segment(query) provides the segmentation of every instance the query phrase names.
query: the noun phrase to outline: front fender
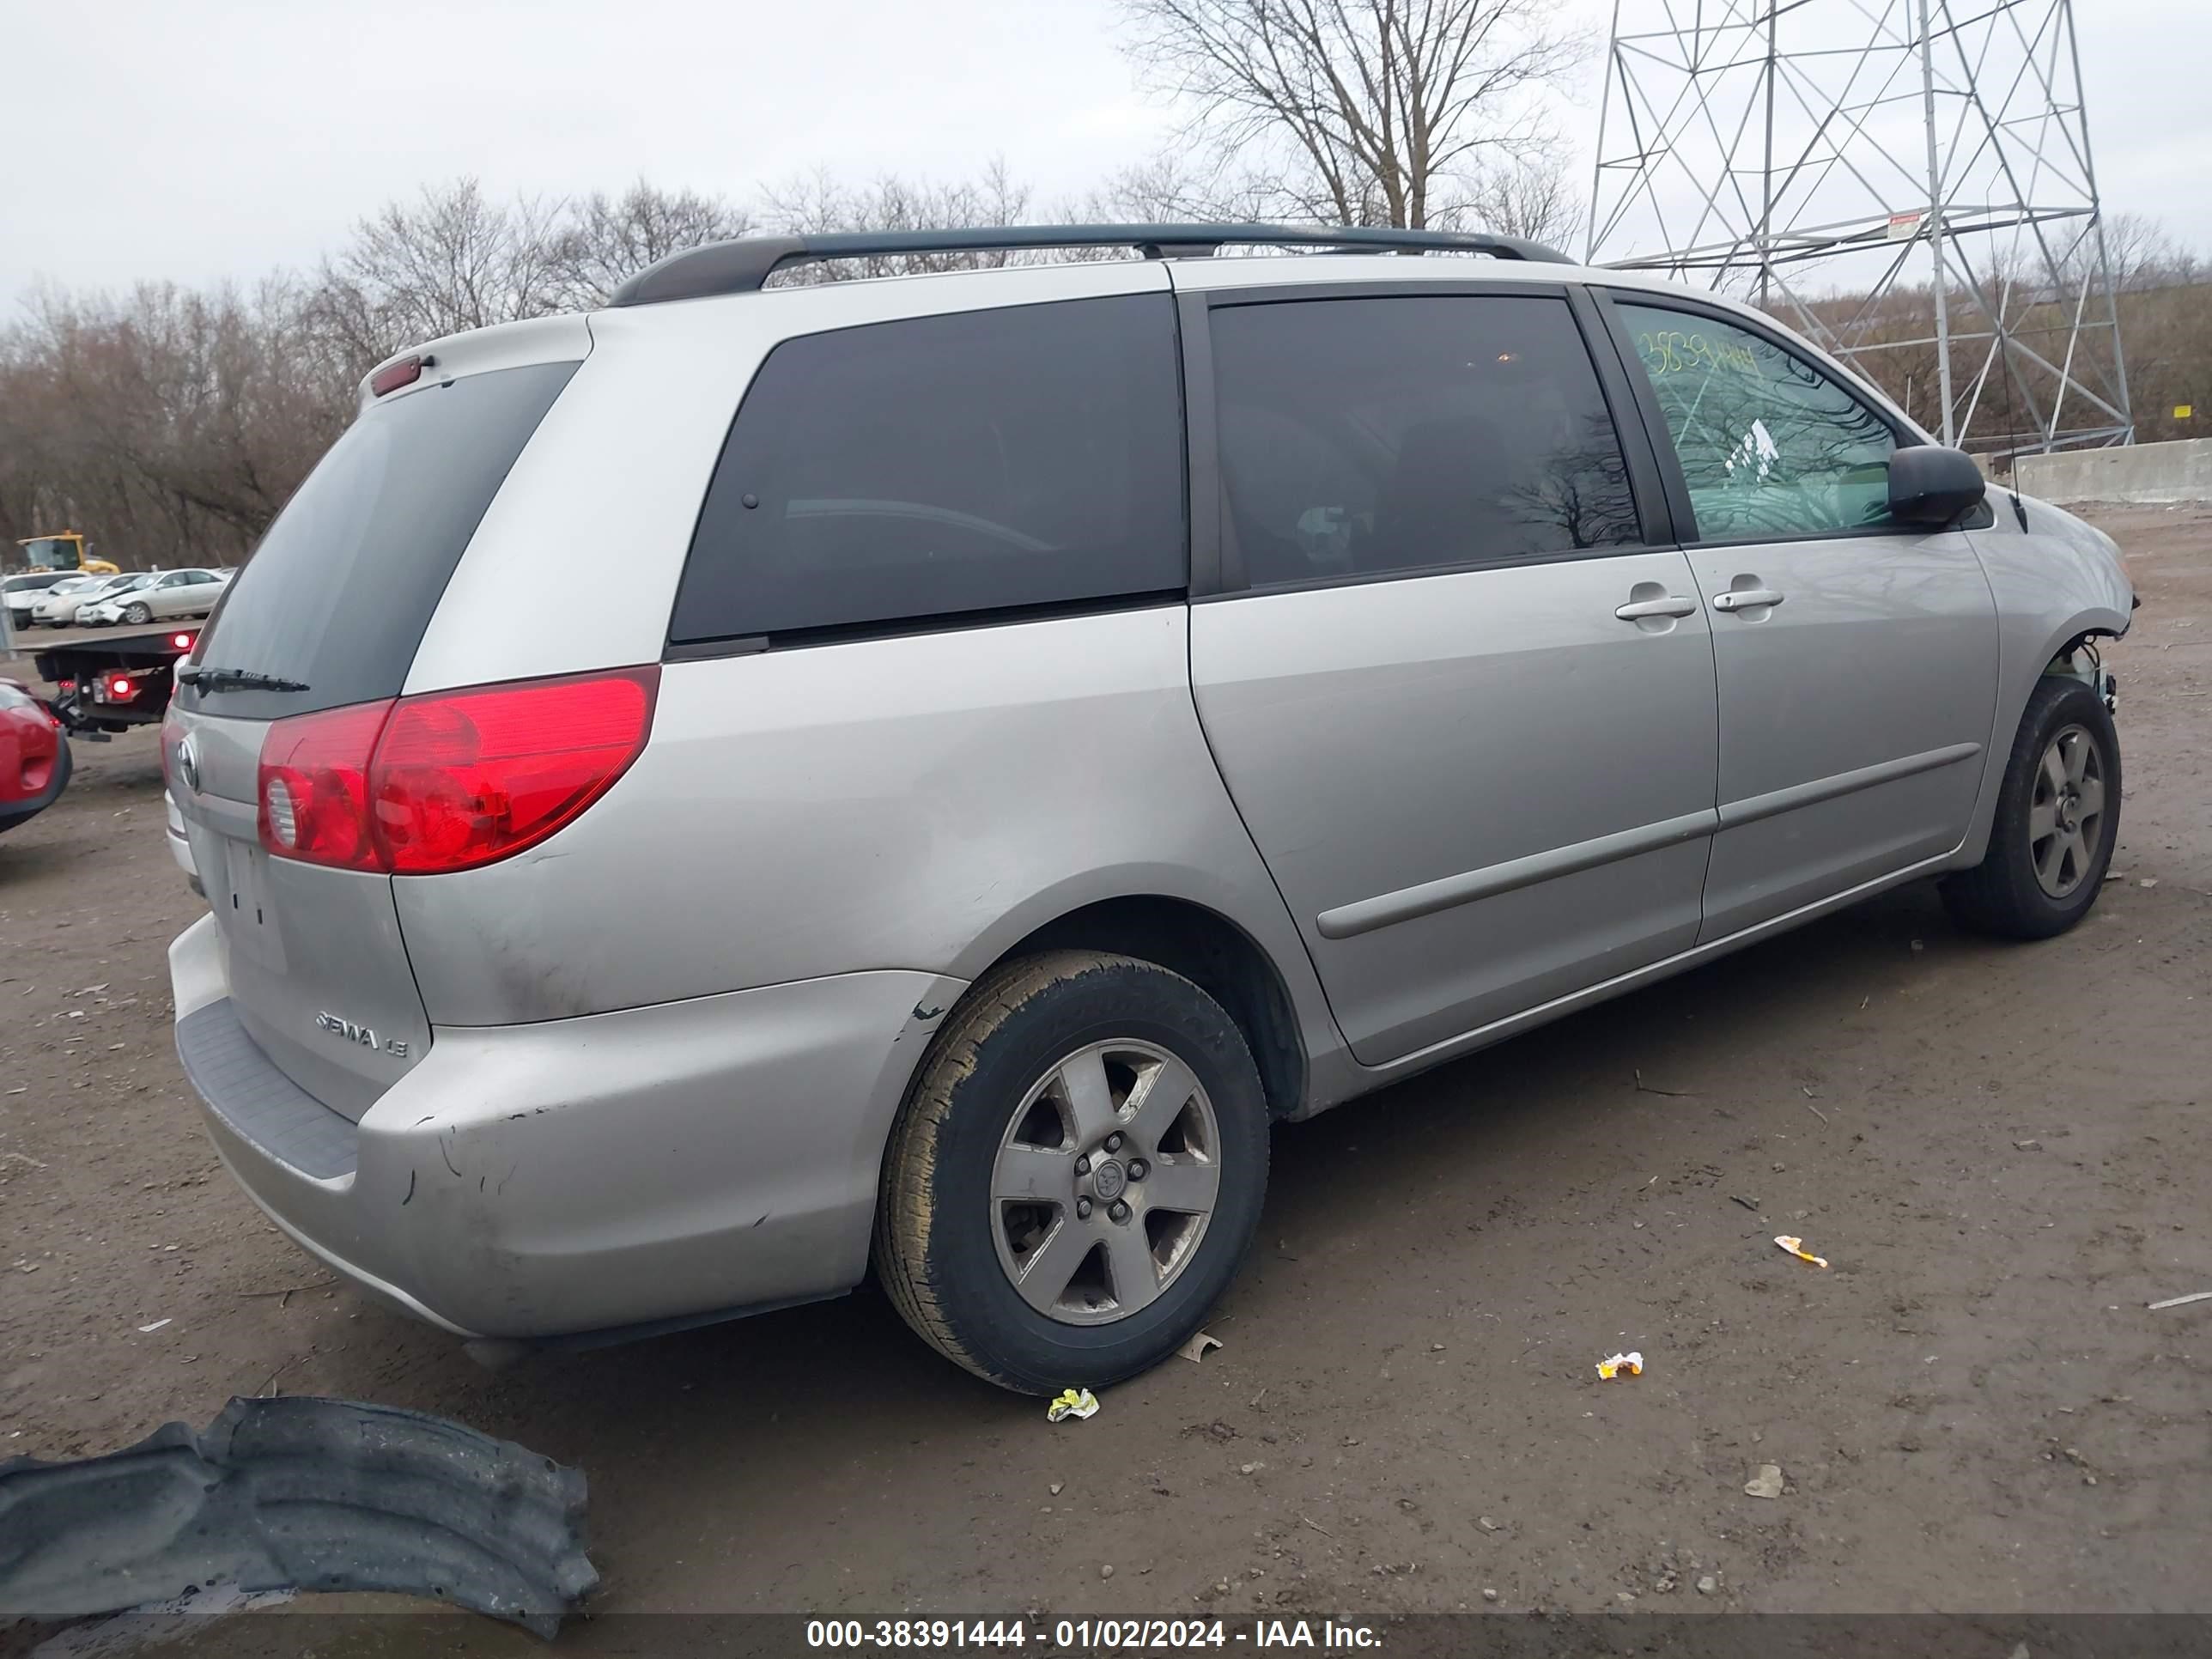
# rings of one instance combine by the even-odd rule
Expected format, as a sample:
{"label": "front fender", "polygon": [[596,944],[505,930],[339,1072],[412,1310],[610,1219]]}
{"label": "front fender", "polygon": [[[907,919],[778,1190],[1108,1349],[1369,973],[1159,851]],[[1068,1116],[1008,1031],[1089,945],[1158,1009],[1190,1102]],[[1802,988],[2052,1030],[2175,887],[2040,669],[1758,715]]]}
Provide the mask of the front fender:
{"label": "front fender", "polygon": [[1994,526],[1969,533],[1991,586],[2000,633],[1997,696],[1978,806],[1952,866],[1969,868],[1984,857],[2004,772],[2023,711],[2037,682],[2059,654],[2083,635],[2123,636],[2130,624],[2136,596],[2112,537],[2072,514],[2039,501],[2023,499],[2017,514],[2000,501]]}

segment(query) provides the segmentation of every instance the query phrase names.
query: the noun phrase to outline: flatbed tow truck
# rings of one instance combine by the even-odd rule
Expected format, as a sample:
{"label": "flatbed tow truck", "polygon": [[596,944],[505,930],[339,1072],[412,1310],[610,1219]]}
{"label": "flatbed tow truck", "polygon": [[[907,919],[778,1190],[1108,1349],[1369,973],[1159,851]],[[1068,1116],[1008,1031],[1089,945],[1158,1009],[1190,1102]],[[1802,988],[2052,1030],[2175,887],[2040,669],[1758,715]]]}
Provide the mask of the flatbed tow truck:
{"label": "flatbed tow truck", "polygon": [[39,675],[56,690],[47,706],[67,732],[91,741],[104,742],[135,726],[161,722],[173,690],[175,671],[197,646],[200,628],[192,625],[125,636],[48,645],[38,649],[33,658]]}

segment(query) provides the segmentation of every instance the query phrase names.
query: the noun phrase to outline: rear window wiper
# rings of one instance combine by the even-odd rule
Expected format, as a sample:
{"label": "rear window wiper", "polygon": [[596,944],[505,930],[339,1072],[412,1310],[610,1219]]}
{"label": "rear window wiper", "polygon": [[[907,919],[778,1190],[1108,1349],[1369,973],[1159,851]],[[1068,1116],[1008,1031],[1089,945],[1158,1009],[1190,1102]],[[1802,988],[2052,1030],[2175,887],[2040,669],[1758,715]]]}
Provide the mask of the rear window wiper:
{"label": "rear window wiper", "polygon": [[280,692],[303,692],[311,689],[306,683],[244,669],[187,665],[177,671],[176,678],[181,683],[200,691],[216,691],[236,689],[249,689]]}

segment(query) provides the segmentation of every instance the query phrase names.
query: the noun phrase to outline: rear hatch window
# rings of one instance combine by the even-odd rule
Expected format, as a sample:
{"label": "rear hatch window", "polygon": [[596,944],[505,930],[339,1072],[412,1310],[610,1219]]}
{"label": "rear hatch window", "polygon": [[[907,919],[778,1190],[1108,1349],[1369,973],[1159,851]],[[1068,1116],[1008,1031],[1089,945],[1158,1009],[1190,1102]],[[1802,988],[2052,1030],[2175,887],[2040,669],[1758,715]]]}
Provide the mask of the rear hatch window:
{"label": "rear hatch window", "polygon": [[224,596],[205,630],[197,660],[206,668],[239,670],[306,686],[304,690],[179,689],[180,705],[235,718],[272,719],[398,696],[437,604],[476,528],[522,449],[579,365],[562,361],[473,374],[393,397],[366,411],[336,443],[289,502]]}

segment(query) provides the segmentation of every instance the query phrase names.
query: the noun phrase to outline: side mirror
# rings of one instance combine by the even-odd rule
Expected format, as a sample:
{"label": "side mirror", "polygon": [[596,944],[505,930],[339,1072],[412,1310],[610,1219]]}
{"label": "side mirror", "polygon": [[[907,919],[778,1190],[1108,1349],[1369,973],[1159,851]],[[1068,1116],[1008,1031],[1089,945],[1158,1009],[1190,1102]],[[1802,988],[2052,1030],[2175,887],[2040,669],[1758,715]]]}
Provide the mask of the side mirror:
{"label": "side mirror", "polygon": [[1948,526],[1986,498],[1987,484],[1973,459],[1960,450],[1923,445],[1896,450],[1888,463],[1888,495],[1890,519],[1893,523],[1935,527]]}

